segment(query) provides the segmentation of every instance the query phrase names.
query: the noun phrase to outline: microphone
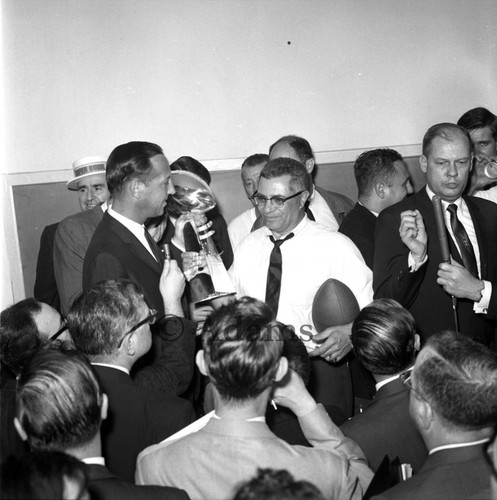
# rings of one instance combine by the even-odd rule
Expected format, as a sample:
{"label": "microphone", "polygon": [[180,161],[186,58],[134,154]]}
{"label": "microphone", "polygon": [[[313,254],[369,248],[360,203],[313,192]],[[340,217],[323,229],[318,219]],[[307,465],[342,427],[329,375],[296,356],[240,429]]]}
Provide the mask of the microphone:
{"label": "microphone", "polygon": [[[448,241],[441,200],[439,196],[435,195],[432,199],[438,235],[442,258],[442,262],[447,263],[451,262],[449,246]],[[455,324],[455,328],[457,332],[459,332],[459,328],[457,312],[457,298],[451,295]]]}

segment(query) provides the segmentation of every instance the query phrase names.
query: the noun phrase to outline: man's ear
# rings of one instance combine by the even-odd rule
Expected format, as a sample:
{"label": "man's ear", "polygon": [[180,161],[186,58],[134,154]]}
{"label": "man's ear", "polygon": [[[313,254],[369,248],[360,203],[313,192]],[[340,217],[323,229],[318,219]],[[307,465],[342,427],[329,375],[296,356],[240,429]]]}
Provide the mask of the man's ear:
{"label": "man's ear", "polygon": [[202,375],[207,376],[208,376],[208,372],[205,360],[204,350],[200,350],[197,352],[196,359],[196,363]]}
{"label": "man's ear", "polygon": [[310,196],[309,191],[305,190],[300,196],[300,209],[302,209],[305,205]]}
{"label": "man's ear", "polygon": [[305,167],[308,173],[310,174],[312,173],[315,166],[315,160],[312,158],[309,159],[305,161]]}
{"label": "man's ear", "polygon": [[385,190],[385,186],[386,188],[385,182],[382,181],[378,181],[375,185],[374,187],[377,197],[383,200],[384,199],[386,195]]}
{"label": "man's ear", "polygon": [[277,371],[275,375],[275,382],[278,382],[282,380],[287,373],[288,371],[288,361],[286,357],[282,356],[279,361]]}
{"label": "man's ear", "polygon": [[420,167],[423,173],[426,173],[427,171],[427,158],[422,154],[419,159]]}
{"label": "man's ear", "polygon": [[144,186],[143,182],[136,178],[135,178],[128,183],[128,188],[129,194],[133,197],[138,199],[142,198],[142,194]]}
{"label": "man's ear", "polygon": [[421,345],[420,347],[421,342],[419,334],[415,333],[414,338],[414,347],[416,352],[419,352],[421,347]]}
{"label": "man's ear", "polygon": [[417,426],[419,430],[424,432],[428,431],[434,422],[434,413],[432,408],[430,404],[424,399],[420,397],[414,393],[409,396],[415,400],[410,403],[413,410],[411,413],[411,415]]}
{"label": "man's ear", "polygon": [[136,331],[128,335],[128,338],[124,340],[123,347],[128,355],[133,356],[136,354]]}
{"label": "man's ear", "polygon": [[106,394],[102,392],[101,416],[101,419],[102,421],[106,419],[108,415],[108,398]]}
{"label": "man's ear", "polygon": [[27,441],[28,438],[27,434],[22,426],[22,425],[17,417],[15,417],[14,420],[14,425],[16,430],[22,441]]}

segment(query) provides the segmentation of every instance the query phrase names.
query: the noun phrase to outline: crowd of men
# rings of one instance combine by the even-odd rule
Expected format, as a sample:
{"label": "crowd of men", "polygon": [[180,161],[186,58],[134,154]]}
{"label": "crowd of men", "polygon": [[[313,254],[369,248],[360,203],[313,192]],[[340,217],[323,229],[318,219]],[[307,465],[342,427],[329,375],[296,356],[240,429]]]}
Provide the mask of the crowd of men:
{"label": "crowd of men", "polygon": [[[1,498],[42,498],[42,494],[60,498],[180,498],[203,499],[286,498],[490,499],[496,478],[497,370],[497,179],[488,178],[486,166],[497,161],[497,117],[484,108],[474,108],[454,123],[433,124],[424,135],[419,165],[427,180],[415,194],[407,164],[398,152],[387,148],[363,152],[353,165],[359,196],[355,205],[346,197],[314,185],[315,158],[308,140],[289,134],[270,146],[267,154],[253,154],[242,163],[241,180],[252,207],[227,224],[219,212],[196,215],[178,212],[172,171],[185,170],[210,185],[209,171],[195,159],[185,156],[170,164],[160,146],[143,141],[118,145],[106,160],[93,157],[77,161],[67,188],[77,190],[82,211],[46,228],[41,239],[34,298],[23,299],[0,313],[1,407]],[[187,251],[188,227],[212,237],[237,295],[192,303],[194,277],[211,269],[204,251]],[[317,290],[330,277],[343,283],[355,295],[360,311],[353,321],[317,330],[311,310]]]}

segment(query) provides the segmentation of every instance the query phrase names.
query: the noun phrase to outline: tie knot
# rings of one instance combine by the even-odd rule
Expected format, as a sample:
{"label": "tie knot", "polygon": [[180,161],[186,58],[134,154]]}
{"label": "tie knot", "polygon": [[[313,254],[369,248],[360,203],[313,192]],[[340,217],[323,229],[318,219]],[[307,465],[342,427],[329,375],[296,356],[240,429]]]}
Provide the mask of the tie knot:
{"label": "tie knot", "polygon": [[270,234],[270,239],[272,243],[273,243],[275,247],[279,247],[286,241],[294,237],[294,233],[289,233],[285,238],[276,240],[275,239],[272,234],[271,236]]}
{"label": "tie knot", "polygon": [[455,204],[449,204],[447,207],[447,211],[454,215],[457,215],[457,205]]}

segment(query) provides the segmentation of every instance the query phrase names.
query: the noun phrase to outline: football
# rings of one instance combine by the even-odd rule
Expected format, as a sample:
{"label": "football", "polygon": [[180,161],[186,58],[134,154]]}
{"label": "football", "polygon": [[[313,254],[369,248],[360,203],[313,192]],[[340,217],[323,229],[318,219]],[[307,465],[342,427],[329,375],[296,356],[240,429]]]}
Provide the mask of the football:
{"label": "football", "polygon": [[330,278],[323,283],[318,290],[314,298],[312,308],[312,318],[315,329],[319,333],[329,327],[343,325],[349,323],[355,319],[360,310],[357,300],[349,287],[342,282],[336,279]]}

